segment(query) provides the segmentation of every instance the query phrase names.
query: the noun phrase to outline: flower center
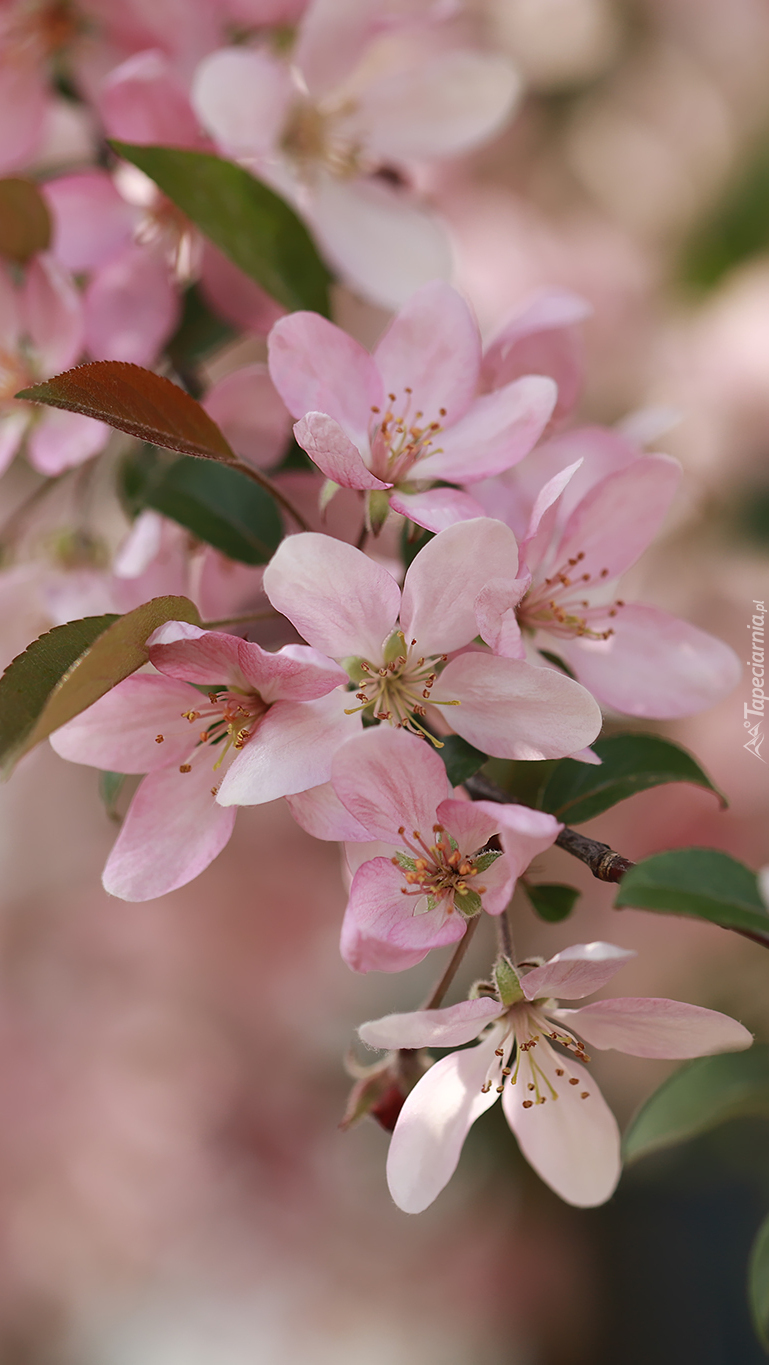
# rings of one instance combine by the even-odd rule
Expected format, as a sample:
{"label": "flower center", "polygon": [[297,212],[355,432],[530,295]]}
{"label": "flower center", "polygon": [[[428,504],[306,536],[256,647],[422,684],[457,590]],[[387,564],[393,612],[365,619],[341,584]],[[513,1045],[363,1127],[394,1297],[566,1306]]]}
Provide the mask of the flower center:
{"label": "flower center", "polygon": [[[421,409],[411,413],[413,391],[407,385],[404,389],[405,399],[399,406],[396,393],[388,393],[388,407],[383,416],[378,406],[370,408],[374,418],[370,428],[370,441],[372,456],[372,472],[384,481],[395,483],[403,482],[414,465],[426,455],[437,453],[432,447],[443,425],[438,421],[427,422]],[[440,408],[439,417],[446,418],[446,408]],[[397,404],[401,412],[395,411]]]}
{"label": "flower center", "polygon": [[622,600],[594,605],[582,594],[589,592],[609,577],[610,569],[604,568],[595,577],[588,572],[575,573],[585,556],[582,552],[570,559],[550,576],[527,593],[518,609],[519,622],[523,628],[533,632],[540,628],[559,638],[586,637],[597,640],[606,640],[614,634],[613,627],[598,628],[608,618],[614,618],[624,605]]}
{"label": "flower center", "polygon": [[[590,1062],[583,1043],[561,1027],[555,1027],[540,1009],[527,1003],[513,1005],[508,1011],[503,1022],[504,1032],[481,1088],[483,1093],[489,1093],[493,1084],[500,1095],[507,1084],[520,1087],[521,1102],[524,1109],[559,1099],[559,1085],[564,1084],[576,1087],[582,1084],[582,1077],[572,1074],[567,1059],[555,1051],[551,1043],[555,1043],[573,1054],[576,1061],[585,1064]],[[590,1090],[580,1090],[580,1099],[590,1098]]]}
{"label": "flower center", "polygon": [[469,916],[477,913],[480,907],[478,898],[488,889],[481,885],[470,885],[471,879],[477,876],[479,871],[474,859],[461,853],[456,842],[439,823],[433,826],[434,842],[428,845],[418,830],[412,830],[413,842],[405,838],[405,827],[401,826],[399,832],[408,851],[400,851],[390,861],[402,870],[407,886],[400,889],[403,896],[416,897],[427,896],[431,902],[429,909],[442,900],[449,900],[445,910],[450,915],[455,908]]}
{"label": "flower center", "polygon": [[314,105],[305,97],[295,103],[288,117],[281,140],[281,147],[285,154],[305,176],[313,165],[320,165],[335,178],[347,179],[360,174],[363,169],[363,150],[359,142],[344,135],[339,126],[340,121],[354,112],[354,103],[350,101],[327,103],[321,106]]}
{"label": "flower center", "polygon": [[12,401],[16,393],[32,381],[28,370],[19,355],[0,349],[0,402]]}
{"label": "flower center", "polygon": [[346,710],[346,715],[370,709],[373,717],[430,739],[436,747],[443,747],[420,723],[419,718],[426,716],[426,705],[451,706],[460,704],[457,700],[442,700],[432,697],[432,689],[438,678],[440,669],[447,661],[447,655],[416,656],[416,639],[407,648],[403,632],[397,631],[386,646],[385,654],[389,651],[392,641],[398,652],[395,657],[379,666],[363,658],[355,661],[355,668],[362,676],[352,679],[358,688],[356,696],[361,705]]}
{"label": "flower center", "polygon": [[[218,749],[218,756],[213,766],[215,772],[220,768],[230,748],[241,750],[250,740],[269,706],[257,692],[247,692],[234,688],[211,688],[208,694],[208,703],[181,713],[183,717],[192,725],[203,722],[198,737],[196,748],[207,744]],[[178,770],[183,774],[191,771],[191,763],[183,763]],[[164,735],[157,734],[156,743],[164,743]],[[218,790],[216,786],[211,789],[214,796]]]}

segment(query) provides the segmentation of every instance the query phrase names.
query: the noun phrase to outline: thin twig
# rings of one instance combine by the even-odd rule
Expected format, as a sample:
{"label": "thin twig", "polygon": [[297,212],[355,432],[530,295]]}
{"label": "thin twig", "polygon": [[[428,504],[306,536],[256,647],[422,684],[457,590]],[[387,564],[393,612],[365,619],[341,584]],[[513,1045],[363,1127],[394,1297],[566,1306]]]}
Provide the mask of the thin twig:
{"label": "thin twig", "polygon": [[497,921],[498,934],[500,949],[502,953],[511,963],[515,962],[513,938],[508,911],[509,906],[498,916]]}
{"label": "thin twig", "polygon": [[439,1007],[453,980],[467,950],[480,919],[480,915],[468,920],[465,934],[458,943],[446,969],[423,1009],[434,1009]]}
{"label": "thin twig", "polygon": [[267,475],[238,458],[226,461],[229,467],[242,473],[258,484],[274,498],[294,520],[303,531],[310,531],[311,527],[301,512],[297,509],[293,503]]}

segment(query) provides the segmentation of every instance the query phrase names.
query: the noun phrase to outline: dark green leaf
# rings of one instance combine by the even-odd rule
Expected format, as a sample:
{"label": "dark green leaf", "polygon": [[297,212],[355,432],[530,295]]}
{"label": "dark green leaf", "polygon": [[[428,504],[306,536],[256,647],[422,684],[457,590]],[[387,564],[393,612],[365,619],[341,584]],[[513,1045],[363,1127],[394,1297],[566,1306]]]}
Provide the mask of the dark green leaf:
{"label": "dark green leaf", "polygon": [[438,752],[445,764],[449,780],[452,786],[460,785],[475,774],[487,760],[488,756],[475,748],[458,735],[450,735],[442,738],[443,747]]}
{"label": "dark green leaf", "polygon": [[0,256],[19,264],[26,264],[37,252],[46,250],[50,243],[51,233],[51,220],[47,205],[38,187],[31,181],[22,178],[10,177],[0,180]]}
{"label": "dark green leaf", "polygon": [[672,1074],[641,1107],[631,1121],[623,1140],[625,1160],[630,1161],[657,1150],[688,1140],[730,1119],[745,1116],[769,1116],[769,1045],[757,1044],[747,1051],[700,1058],[688,1063]]}
{"label": "dark green leaf", "polygon": [[266,491],[242,474],[222,464],[182,457],[169,463],[149,446],[126,460],[123,471],[124,495],[133,513],[148,506],[182,525],[198,538],[234,560],[251,565],[265,564],[271,557],[283,536],[282,522],[274,501]]}
{"label": "dark green leaf", "polygon": [[102,771],[99,775],[99,795],[108,817],[114,821],[119,822],[119,816],[117,810],[117,803],[127,778],[126,774],[107,771]]}
{"label": "dark green leaf", "polygon": [[754,1240],[750,1255],[748,1274],[748,1295],[751,1313],[756,1333],[764,1347],[769,1353],[769,1216],[762,1224]]}
{"label": "dark green leaf", "polygon": [[567,759],[559,761],[550,775],[540,797],[540,807],[570,824],[580,823],[593,818],[636,792],[670,782],[688,782],[714,792],[725,806],[725,800],[693,757],[678,745],[657,736],[636,733],[611,736],[597,740],[592,747],[602,761],[600,766]]}
{"label": "dark green leaf", "polygon": [[731,181],[720,201],[698,227],[684,250],[681,266],[682,276],[686,283],[704,288],[711,288],[731,269],[752,256],[766,251],[769,246],[769,144],[763,139],[752,156]]}
{"label": "dark green leaf", "polygon": [[577,900],[581,894],[579,890],[566,884],[532,884],[527,881],[524,883],[526,892],[538,916],[547,922],[555,923],[566,919],[571,913]]}
{"label": "dark green leaf", "polygon": [[769,917],[760,894],[756,875],[747,867],[726,853],[711,849],[690,848],[661,853],[640,862],[624,874],[615,902],[618,908],[631,907],[704,919],[755,938],[769,947]]}
{"label": "dark green leaf", "polygon": [[167,596],[156,599],[121,617],[110,614],[67,623],[43,635],[9,665],[0,680],[0,764],[7,775],[21,756],[91,704],[147,661],[146,640],[162,623],[177,619],[200,625],[197,609],[187,598]]}
{"label": "dark green leaf", "polygon": [[289,310],[310,309],[329,316],[328,288],[331,277],[302,221],[283,199],[238,165],[208,153],[169,147],[139,146],[113,140],[114,151],[141,169],[232,262]]}

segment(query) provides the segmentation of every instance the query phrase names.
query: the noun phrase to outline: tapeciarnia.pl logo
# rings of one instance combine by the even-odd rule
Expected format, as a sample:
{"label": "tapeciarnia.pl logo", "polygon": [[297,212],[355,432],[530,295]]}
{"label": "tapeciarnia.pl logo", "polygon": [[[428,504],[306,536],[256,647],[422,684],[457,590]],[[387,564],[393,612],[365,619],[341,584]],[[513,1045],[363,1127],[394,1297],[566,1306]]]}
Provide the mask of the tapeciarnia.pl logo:
{"label": "tapeciarnia.pl logo", "polygon": [[742,746],[761,761],[766,762],[760,751],[765,736],[762,732],[762,725],[765,714],[765,705],[767,698],[764,691],[765,671],[765,645],[764,624],[766,610],[764,602],[753,599],[755,611],[746,628],[752,633],[751,643],[752,647],[751,657],[747,661],[751,671],[752,689],[750,702],[745,702],[743,707],[744,727],[749,732],[749,740]]}

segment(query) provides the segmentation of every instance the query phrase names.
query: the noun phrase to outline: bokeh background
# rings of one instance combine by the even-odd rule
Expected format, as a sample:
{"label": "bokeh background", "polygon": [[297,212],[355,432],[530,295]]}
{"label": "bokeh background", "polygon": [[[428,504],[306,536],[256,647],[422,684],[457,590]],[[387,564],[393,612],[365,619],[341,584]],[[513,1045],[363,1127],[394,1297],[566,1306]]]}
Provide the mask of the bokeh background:
{"label": "bokeh background", "polygon": [[[194,884],[148,905],[123,904],[102,893],[99,874],[115,833],[91,770],[64,763],[45,747],[30,755],[0,794],[0,1354],[3,1365],[592,1365],[744,1365],[765,1358],[753,1338],[744,1301],[744,1261],[769,1201],[769,1128],[744,1120],[630,1169],[607,1207],[583,1212],[563,1206],[523,1164],[498,1112],[487,1115],[468,1142],[456,1180],[429,1212],[412,1219],[394,1209],[384,1182],[387,1135],[371,1122],[339,1132],[348,1086],[343,1060],[360,1020],[418,1004],[441,969],[434,959],[399,977],[354,978],[336,950],[344,896],[338,852],[298,831],[282,803],[241,811],[232,844]],[[639,593],[728,640],[741,654],[753,601],[769,595],[769,17],[764,0],[476,0],[453,22],[477,44],[509,55],[526,90],[511,126],[477,154],[414,172],[451,227],[460,284],[488,334],[540,286],[563,286],[585,296],[594,311],[584,326],[585,384],[578,420],[614,424],[641,412],[655,447],[681,458],[687,477],[665,534],[632,574]],[[668,995],[730,1012],[769,1041],[769,962],[761,948],[708,925],[611,908],[612,895],[557,849],[537,861],[541,879],[578,882],[585,893],[566,925],[543,925],[523,901],[515,907],[517,948],[547,955],[571,942],[603,937],[639,952],[616,984],[625,993]],[[703,791],[671,786],[637,796],[586,828],[633,859],[682,844],[721,847],[757,868],[768,861],[769,767],[744,750],[741,693],[707,714],[660,730],[690,747],[731,801],[726,813]],[[606,1053],[593,1065],[622,1124],[672,1068]],[[43,628],[12,574],[0,582],[0,634],[7,657]],[[386,314],[340,291],[337,314],[364,341],[377,336]],[[485,971],[492,943],[478,932],[457,990]]]}

